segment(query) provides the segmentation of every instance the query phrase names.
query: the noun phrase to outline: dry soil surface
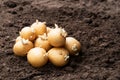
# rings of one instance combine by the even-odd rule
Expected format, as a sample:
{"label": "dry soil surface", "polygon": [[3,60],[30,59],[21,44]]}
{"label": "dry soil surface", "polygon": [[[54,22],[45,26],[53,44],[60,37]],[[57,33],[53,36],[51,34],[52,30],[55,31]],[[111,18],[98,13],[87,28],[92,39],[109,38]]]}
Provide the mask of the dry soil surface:
{"label": "dry soil surface", "polygon": [[[0,80],[120,80],[120,0],[0,0]],[[68,36],[72,36],[74,37],[81,42],[82,45],[82,49],[79,56],[77,56],[71,57],[69,64],[63,67],[59,68],[54,66],[50,63],[46,64],[44,67],[40,68],[33,68],[27,61],[26,57],[21,57],[15,56],[12,50],[12,48],[15,42],[14,43],[15,38],[19,35],[19,31],[24,27],[26,26],[30,26],[36,19],[47,22],[47,26],[52,27],[54,27],[54,23],[58,24],[58,25],[63,27],[68,32]]]}

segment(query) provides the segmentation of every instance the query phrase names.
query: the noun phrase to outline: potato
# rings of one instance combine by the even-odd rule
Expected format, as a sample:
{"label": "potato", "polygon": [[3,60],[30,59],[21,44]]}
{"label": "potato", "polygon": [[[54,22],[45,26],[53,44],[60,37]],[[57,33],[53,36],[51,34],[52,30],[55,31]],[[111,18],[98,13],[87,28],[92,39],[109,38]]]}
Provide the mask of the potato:
{"label": "potato", "polygon": [[56,66],[61,67],[67,64],[69,60],[69,52],[64,48],[53,48],[49,50],[48,53],[48,57],[51,63]]}
{"label": "potato", "polygon": [[44,66],[47,62],[48,61],[48,57],[47,57],[45,49],[38,47],[34,47],[36,48],[33,48],[28,52],[27,57],[28,62],[34,67],[40,67]]}

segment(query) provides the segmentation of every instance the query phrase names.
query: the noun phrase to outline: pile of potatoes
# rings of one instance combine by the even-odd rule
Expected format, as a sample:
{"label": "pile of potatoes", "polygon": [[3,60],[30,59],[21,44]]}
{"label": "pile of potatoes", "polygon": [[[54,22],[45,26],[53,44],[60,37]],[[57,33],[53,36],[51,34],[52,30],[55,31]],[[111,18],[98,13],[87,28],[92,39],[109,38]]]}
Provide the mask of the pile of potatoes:
{"label": "pile of potatoes", "polygon": [[56,23],[54,28],[51,28],[46,26],[46,22],[40,22],[37,20],[29,27],[25,27],[19,32],[19,36],[16,38],[15,43],[13,47],[13,51],[15,55],[20,56],[27,56],[27,59],[30,64],[34,67],[41,67],[45,65],[48,61],[52,63],[52,64],[56,66],[61,67],[67,64],[71,55],[79,55],[80,49],[81,49],[81,45],[79,41],[72,37],[67,37],[67,32],[62,28],[60,28]]}

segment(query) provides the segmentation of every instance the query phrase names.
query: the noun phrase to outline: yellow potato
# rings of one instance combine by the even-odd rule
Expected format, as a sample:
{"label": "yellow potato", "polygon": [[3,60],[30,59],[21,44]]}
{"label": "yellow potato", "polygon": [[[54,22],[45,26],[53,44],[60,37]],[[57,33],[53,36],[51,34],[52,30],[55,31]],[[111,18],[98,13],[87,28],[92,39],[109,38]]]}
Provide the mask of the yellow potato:
{"label": "yellow potato", "polygon": [[22,39],[22,40],[17,41],[14,45],[13,47],[13,51],[15,55],[22,56],[26,56],[27,52],[32,48],[33,48],[33,43],[31,41]]}
{"label": "yellow potato", "polygon": [[56,66],[61,67],[67,64],[69,60],[69,52],[64,48],[53,48],[49,50],[48,53],[48,57],[51,63]]}
{"label": "yellow potato", "polygon": [[28,62],[34,67],[40,67],[44,66],[47,62],[48,60],[48,56],[47,58],[46,51],[42,48],[38,47],[34,47],[36,48],[33,48],[28,52],[27,57]]}

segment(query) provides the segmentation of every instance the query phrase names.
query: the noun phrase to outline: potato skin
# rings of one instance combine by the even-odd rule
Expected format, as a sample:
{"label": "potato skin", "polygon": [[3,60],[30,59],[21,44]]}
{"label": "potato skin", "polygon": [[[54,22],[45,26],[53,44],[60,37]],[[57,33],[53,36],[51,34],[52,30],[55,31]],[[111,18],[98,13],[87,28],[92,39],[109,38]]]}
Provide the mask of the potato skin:
{"label": "potato skin", "polygon": [[22,40],[21,36],[18,36],[15,40],[15,42]]}

